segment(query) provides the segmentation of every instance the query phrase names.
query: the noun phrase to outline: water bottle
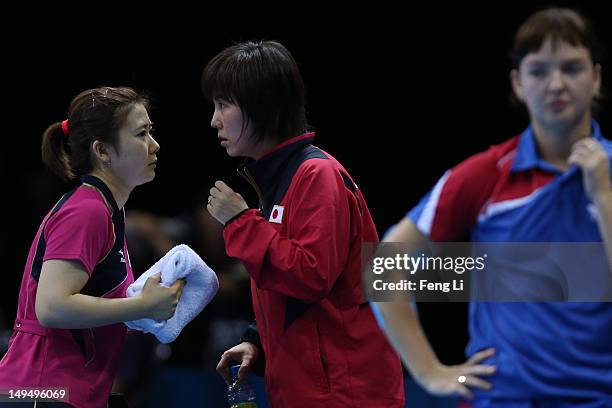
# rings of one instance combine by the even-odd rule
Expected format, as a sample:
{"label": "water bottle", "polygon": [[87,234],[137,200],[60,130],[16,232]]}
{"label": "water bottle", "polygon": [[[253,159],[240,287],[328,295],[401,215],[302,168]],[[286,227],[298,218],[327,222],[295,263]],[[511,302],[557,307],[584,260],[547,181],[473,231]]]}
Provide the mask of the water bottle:
{"label": "water bottle", "polygon": [[257,408],[255,391],[251,386],[247,379],[241,380],[238,379],[238,372],[240,365],[231,366],[232,381],[228,388],[227,395],[230,408]]}

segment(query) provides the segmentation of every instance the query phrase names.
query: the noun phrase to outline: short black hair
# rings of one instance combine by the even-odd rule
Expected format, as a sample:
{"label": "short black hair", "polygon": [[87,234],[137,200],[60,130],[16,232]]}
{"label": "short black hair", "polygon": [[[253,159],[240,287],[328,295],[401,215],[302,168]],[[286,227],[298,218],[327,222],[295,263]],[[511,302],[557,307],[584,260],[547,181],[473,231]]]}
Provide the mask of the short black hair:
{"label": "short black hair", "polygon": [[210,101],[221,98],[240,107],[243,115],[243,132],[250,123],[253,130],[253,136],[258,143],[268,138],[279,142],[301,134],[307,131],[304,83],[298,67],[292,55],[281,43],[273,41],[248,41],[233,45],[223,50],[207,63],[202,75],[202,89],[205,97]]}

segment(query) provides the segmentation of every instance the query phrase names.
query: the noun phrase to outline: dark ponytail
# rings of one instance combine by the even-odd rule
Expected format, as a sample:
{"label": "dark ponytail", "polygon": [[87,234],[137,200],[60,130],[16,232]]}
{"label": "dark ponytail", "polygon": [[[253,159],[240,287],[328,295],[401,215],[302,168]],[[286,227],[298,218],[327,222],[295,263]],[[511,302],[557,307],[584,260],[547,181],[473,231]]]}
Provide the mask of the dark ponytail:
{"label": "dark ponytail", "polygon": [[44,163],[52,172],[63,180],[69,182],[75,175],[70,166],[70,162],[69,155],[67,151],[67,135],[63,133],[61,122],[57,122],[48,127],[43,134],[41,147],[42,159]]}

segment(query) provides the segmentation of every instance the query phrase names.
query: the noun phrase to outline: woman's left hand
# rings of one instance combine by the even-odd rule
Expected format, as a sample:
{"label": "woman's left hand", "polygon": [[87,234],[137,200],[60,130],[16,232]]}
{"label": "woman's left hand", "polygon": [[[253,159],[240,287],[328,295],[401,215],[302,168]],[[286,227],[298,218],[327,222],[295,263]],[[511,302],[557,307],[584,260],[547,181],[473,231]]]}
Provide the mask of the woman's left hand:
{"label": "woman's left hand", "polygon": [[583,175],[583,180],[585,191],[591,201],[596,202],[601,198],[612,193],[612,184],[610,174],[610,167],[608,154],[600,143],[592,137],[580,140],[573,145],[571,154],[568,160],[570,164],[576,165],[581,168]]}
{"label": "woman's left hand", "polygon": [[207,209],[212,216],[224,225],[231,219],[249,207],[241,195],[235,192],[222,181],[216,181],[215,186],[210,189],[210,194],[208,198]]}

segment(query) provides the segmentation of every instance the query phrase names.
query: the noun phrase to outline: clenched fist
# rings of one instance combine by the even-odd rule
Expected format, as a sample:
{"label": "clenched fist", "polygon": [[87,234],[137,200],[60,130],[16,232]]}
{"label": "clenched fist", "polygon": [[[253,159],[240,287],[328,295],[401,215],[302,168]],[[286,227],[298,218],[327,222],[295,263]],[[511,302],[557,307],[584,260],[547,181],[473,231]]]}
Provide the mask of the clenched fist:
{"label": "clenched fist", "polygon": [[249,207],[241,195],[235,192],[222,181],[216,181],[215,186],[210,189],[210,194],[208,198],[207,209],[214,218],[224,225],[231,219]]}

